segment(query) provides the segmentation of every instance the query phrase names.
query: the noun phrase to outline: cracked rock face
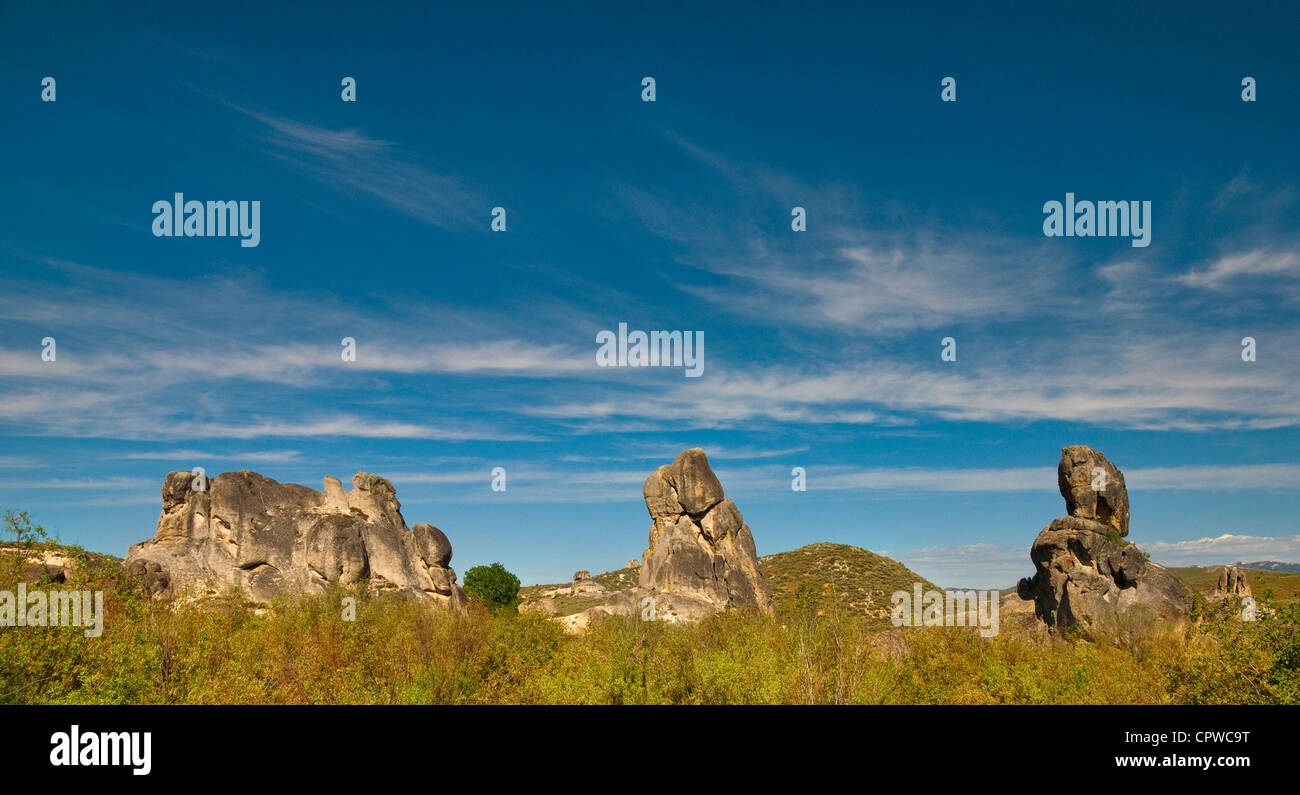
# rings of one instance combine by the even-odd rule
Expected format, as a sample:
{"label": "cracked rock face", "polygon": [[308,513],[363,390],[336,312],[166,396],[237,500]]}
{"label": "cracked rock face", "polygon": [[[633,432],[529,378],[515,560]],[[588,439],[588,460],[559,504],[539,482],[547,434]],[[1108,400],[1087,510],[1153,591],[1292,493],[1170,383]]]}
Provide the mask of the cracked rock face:
{"label": "cracked rock face", "polygon": [[760,573],[752,533],[734,503],[724,495],[722,486],[710,467],[703,450],[696,448],[682,452],[671,465],[660,466],[646,480],[642,494],[653,522],[639,577],[640,589],[699,602],[712,609],[751,606],[768,613],[772,608],[772,599],[766,581]]}
{"label": "cracked rock face", "polygon": [[252,601],[265,604],[278,593],[322,591],[332,582],[350,586],[365,580],[373,591],[398,591],[439,604],[462,605],[465,600],[450,564],[452,549],[446,535],[428,523],[407,528],[391,482],[363,472],[353,476],[351,491],[344,491],[338,478],[325,477],[323,493],[296,484],[283,484],[250,471],[227,472],[207,480],[202,490],[195,490],[195,476],[189,472],[169,472],[162,487],[162,509],[154,538],[129,547],[124,570],[152,595],[194,596],[213,595],[235,585]]}
{"label": "cracked rock face", "polygon": [[1215,588],[1211,594],[1211,598],[1247,597],[1252,595],[1247,571],[1234,566],[1224,566],[1219,573]]}
{"label": "cracked rock face", "polygon": [[1128,536],[1130,515],[1129,504],[1124,478],[1119,469],[1099,452],[1082,444],[1064,447],[1058,469],[1058,486],[1066,502],[1068,514],[1101,523],[1112,528],[1122,537]]}
{"label": "cracked rock face", "polygon": [[[1191,592],[1169,570],[1148,560],[1138,548],[1120,538],[1128,533],[1128,497],[1121,472],[1099,452],[1083,445],[1063,448],[1059,469],[1059,486],[1070,515],[1054,520],[1041,531],[1030,550],[1036,574],[1019,582],[1020,597],[1035,600],[1036,614],[1053,630],[1072,627],[1091,640],[1103,635],[1115,638],[1131,637],[1153,627],[1157,621],[1178,624],[1187,621],[1191,604]],[[1105,475],[1104,481],[1094,477],[1099,468]]]}

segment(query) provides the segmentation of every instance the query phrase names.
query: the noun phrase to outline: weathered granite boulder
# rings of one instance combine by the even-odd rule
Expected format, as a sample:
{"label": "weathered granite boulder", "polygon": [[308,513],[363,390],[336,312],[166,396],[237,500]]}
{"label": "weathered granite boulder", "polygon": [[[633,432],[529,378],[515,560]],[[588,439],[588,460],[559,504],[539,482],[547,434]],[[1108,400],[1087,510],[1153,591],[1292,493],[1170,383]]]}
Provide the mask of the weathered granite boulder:
{"label": "weathered granite boulder", "polygon": [[733,502],[727,498],[702,449],[695,448],[680,453],[671,465],[659,466],[646,480],[642,494],[653,522],[639,575],[639,586],[650,594],[668,595],[698,601],[714,610],[730,606],[750,606],[767,613],[773,606],[768,586],[759,570],[752,533]]}
{"label": "weathered granite boulder", "polygon": [[296,484],[283,484],[250,471],[229,472],[205,479],[184,471],[167,474],[162,489],[162,509],[154,538],[129,547],[124,570],[152,595],[196,596],[213,595],[235,585],[252,601],[265,604],[278,593],[320,591],[334,581],[347,586],[365,582],[372,591],[396,591],[436,603],[461,606],[465,600],[450,564],[452,546],[443,532],[425,523],[407,529],[391,482],[368,473],[357,473],[348,492],[337,478],[325,477],[323,493]]}
{"label": "weathered granite boulder", "polygon": [[1211,598],[1225,599],[1230,597],[1243,598],[1252,595],[1251,587],[1248,578],[1247,571],[1234,566],[1224,566],[1220,572],[1214,590],[1210,593]]}
{"label": "weathered granite boulder", "polygon": [[[774,607],[769,587],[760,571],[752,534],[732,500],[727,498],[702,449],[689,449],[680,454],[671,464],[658,467],[645,481],[643,495],[652,520],[649,543],[641,561],[629,560],[622,571],[628,573],[605,581],[620,584],[633,582],[631,570],[636,571],[636,585],[607,589],[580,570],[566,589],[552,588],[521,606],[520,610],[537,610],[554,617],[570,632],[582,632],[593,622],[611,616],[637,616],[643,621],[694,622],[728,608],[747,608],[769,613]],[[562,595],[588,597],[597,603],[577,612],[562,616],[554,600]]]}
{"label": "weathered granite boulder", "polygon": [[[1033,577],[1019,581],[1019,597],[1034,600],[1036,614],[1053,632],[1070,628],[1086,638],[1130,639],[1160,627],[1179,627],[1187,621],[1191,606],[1191,592],[1175,575],[1147,558],[1139,549],[1121,538],[1128,533],[1128,499],[1121,472],[1099,452],[1082,445],[1063,448],[1058,483],[1071,515],[1056,519],[1042,530],[1031,547],[1031,558],[1037,570]],[[1106,474],[1104,478],[1095,478],[1096,470]]]}
{"label": "weathered granite boulder", "polygon": [[1121,537],[1128,536],[1130,515],[1129,502],[1124,478],[1119,469],[1100,452],[1084,445],[1075,445],[1062,448],[1062,456],[1058,466],[1058,486],[1065,501],[1069,515],[1093,520],[1113,528]]}

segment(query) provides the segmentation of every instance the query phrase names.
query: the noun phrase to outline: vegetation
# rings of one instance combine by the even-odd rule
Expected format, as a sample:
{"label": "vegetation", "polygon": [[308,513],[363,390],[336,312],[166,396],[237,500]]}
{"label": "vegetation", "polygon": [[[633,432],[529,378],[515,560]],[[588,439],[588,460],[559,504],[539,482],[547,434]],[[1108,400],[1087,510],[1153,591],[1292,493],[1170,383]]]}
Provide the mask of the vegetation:
{"label": "vegetation", "polygon": [[[1201,603],[1187,640],[1164,639],[1133,647],[1106,643],[1036,642],[1009,627],[988,640],[965,628],[880,629],[877,619],[824,600],[824,586],[810,580],[768,618],[732,610],[691,626],[639,621],[637,616],[598,621],[584,635],[572,636],[547,617],[491,608],[476,598],[465,612],[434,609],[398,597],[358,595],[355,621],[344,620],[341,590],[279,601],[268,610],[254,610],[234,593],[200,603],[150,601],[117,580],[114,565],[77,552],[80,565],[55,587],[103,589],[106,615],[102,637],[87,638],[79,627],[0,627],[0,703],[132,703],[165,704],[326,703],[662,703],[689,704],[753,703],[1036,703],[1300,703],[1300,605],[1275,605],[1255,622],[1241,622],[1233,609]],[[21,555],[0,555],[0,590],[12,590],[24,574]]]}
{"label": "vegetation", "polygon": [[11,510],[6,510],[4,518],[4,528],[3,532],[14,536],[14,541],[18,546],[31,548],[52,543],[52,540],[42,526],[33,527],[27,512],[20,512],[16,513]]}
{"label": "vegetation", "polygon": [[[1198,600],[1186,638],[1155,637],[1141,643],[1038,642],[1007,623],[990,639],[963,628],[892,628],[880,615],[892,591],[934,587],[893,561],[853,547],[823,543],[761,559],[779,609],[770,617],[729,610],[691,626],[642,621],[636,616],[600,619],[583,635],[566,635],[559,623],[539,614],[515,611],[519,581],[499,564],[470,568],[464,582],[472,601],[466,611],[436,609],[393,595],[372,596],[341,589],[278,601],[261,611],[234,593],[197,603],[150,600],[120,578],[120,560],[55,543],[24,514],[5,513],[5,530],[14,539],[0,546],[0,591],[15,591],[18,581],[32,589],[104,591],[104,632],[88,638],[81,627],[0,627],[0,703],[280,704],[299,703],[455,704],[521,703],[1076,704],[1300,704],[1300,575],[1283,572],[1251,573],[1260,619],[1243,623],[1236,603]],[[636,583],[636,568],[593,577],[612,591]],[[1177,569],[1198,592],[1212,587],[1216,569]],[[50,568],[32,562],[50,554],[70,562],[52,583]],[[356,596],[355,620],[346,620],[343,596]]]}
{"label": "vegetation", "polygon": [[854,546],[829,543],[815,543],[793,550],[759,558],[760,567],[778,605],[792,603],[799,609],[824,614],[837,609],[862,615],[870,626],[879,629],[890,628],[891,595],[896,591],[912,593],[915,584],[920,583],[923,591],[941,589],[898,562]]}
{"label": "vegetation", "polygon": [[[1246,570],[1253,594],[1256,599],[1264,599],[1283,604],[1300,601],[1300,573],[1283,571],[1266,571]],[[1169,569],[1174,573],[1186,584],[1195,591],[1207,594],[1216,584],[1222,567],[1180,567]]]}
{"label": "vegetation", "polygon": [[520,582],[517,576],[510,572],[500,562],[495,562],[489,566],[474,566],[466,572],[463,587],[467,597],[480,602],[493,611],[514,610],[522,600],[519,596]]}

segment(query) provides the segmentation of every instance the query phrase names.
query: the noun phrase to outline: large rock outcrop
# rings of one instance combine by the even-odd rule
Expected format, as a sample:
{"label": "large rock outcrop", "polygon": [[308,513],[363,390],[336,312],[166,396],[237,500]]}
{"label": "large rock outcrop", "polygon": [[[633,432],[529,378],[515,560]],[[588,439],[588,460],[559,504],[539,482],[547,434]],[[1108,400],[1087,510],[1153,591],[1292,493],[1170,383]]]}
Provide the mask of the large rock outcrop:
{"label": "large rock outcrop", "polygon": [[196,483],[196,474],[182,471],[168,473],[162,487],[162,508],[154,538],[129,547],[124,570],[153,595],[210,596],[235,585],[253,602],[265,603],[278,593],[321,591],[334,581],[349,586],[365,581],[373,591],[397,591],[438,603],[461,606],[465,600],[450,564],[453,548],[445,535],[435,527],[421,523],[408,530],[391,482],[374,474],[356,473],[347,492],[337,478],[326,477],[323,493],[301,485],[280,483],[250,471],[227,472]]}
{"label": "large rock outcrop", "polygon": [[1224,566],[1220,571],[1214,588],[1209,595],[1210,599],[1224,600],[1232,598],[1238,599],[1251,596],[1252,592],[1247,571],[1235,566]]}
{"label": "large rock outcrop", "polygon": [[727,498],[703,451],[694,447],[679,454],[672,464],[658,467],[646,480],[643,491],[645,503],[653,522],[639,577],[639,586],[653,595],[679,597],[701,603],[711,611],[729,607],[753,607],[765,613],[772,609],[772,598],[767,584],[759,570],[754,542],[750,529],[732,500]]}
{"label": "large rock outcrop", "polygon": [[[770,589],[760,570],[752,534],[732,500],[727,498],[702,449],[687,449],[670,464],[659,467],[646,479],[643,491],[646,506],[653,521],[646,550],[639,568],[636,560],[629,560],[623,569],[599,576],[610,588],[584,576],[586,571],[575,572],[571,585],[553,587],[533,594],[519,609],[536,610],[555,617],[570,632],[580,632],[602,617],[635,615],[646,621],[693,622],[728,608],[753,609],[768,613],[774,608]],[[584,597],[584,609],[562,612],[557,597]]]}
{"label": "large rock outcrop", "polygon": [[1129,501],[1122,474],[1102,453],[1085,446],[1063,447],[1057,482],[1070,514],[1048,524],[1039,534],[1030,551],[1036,570],[1034,577],[1021,580],[1018,587],[1020,597],[1034,600],[1036,615],[1053,631],[1071,628],[1087,639],[1108,638],[1127,639],[1161,626],[1179,626],[1188,620],[1192,593],[1174,574],[1148,559],[1138,548],[1123,540],[1129,529]]}

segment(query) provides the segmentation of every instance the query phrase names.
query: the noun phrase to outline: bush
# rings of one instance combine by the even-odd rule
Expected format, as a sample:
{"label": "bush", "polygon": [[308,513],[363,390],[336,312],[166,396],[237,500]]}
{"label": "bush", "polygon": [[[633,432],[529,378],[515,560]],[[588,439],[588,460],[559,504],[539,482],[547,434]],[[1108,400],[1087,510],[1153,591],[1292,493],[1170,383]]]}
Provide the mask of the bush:
{"label": "bush", "polygon": [[519,579],[498,562],[494,562],[491,566],[474,566],[465,573],[463,588],[467,595],[480,601],[494,612],[515,609],[522,601],[518,594],[521,583]]}
{"label": "bush", "polygon": [[[81,562],[57,588],[104,591],[104,629],[101,637],[86,637],[81,627],[0,626],[0,704],[739,704],[1300,704],[1300,605],[1260,601],[1257,621],[1241,621],[1239,605],[1199,600],[1185,639],[1157,637],[1126,644],[1038,642],[1005,623],[1000,634],[988,639],[967,628],[921,627],[880,631],[878,619],[824,600],[817,606],[812,588],[803,589],[804,612],[763,616],[732,609],[690,625],[641,620],[637,614],[595,620],[583,634],[569,635],[558,621],[532,612],[516,613],[518,579],[499,564],[470,568],[463,584],[473,600],[466,610],[445,609],[392,594],[371,594],[335,586],[323,593],[279,597],[266,609],[254,609],[236,590],[197,602],[150,599],[124,581],[114,560],[61,546]],[[25,579],[22,554],[0,555],[0,592]],[[33,540],[40,534],[16,513],[9,533]],[[356,596],[354,621],[344,617],[340,607],[345,596]]]}
{"label": "bush", "polygon": [[36,546],[45,545],[57,540],[50,537],[42,526],[32,526],[27,511],[16,513],[11,510],[6,510],[4,518],[4,533],[13,534],[18,545],[23,546]]}

